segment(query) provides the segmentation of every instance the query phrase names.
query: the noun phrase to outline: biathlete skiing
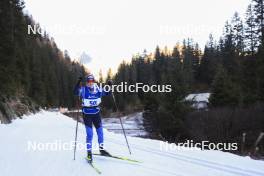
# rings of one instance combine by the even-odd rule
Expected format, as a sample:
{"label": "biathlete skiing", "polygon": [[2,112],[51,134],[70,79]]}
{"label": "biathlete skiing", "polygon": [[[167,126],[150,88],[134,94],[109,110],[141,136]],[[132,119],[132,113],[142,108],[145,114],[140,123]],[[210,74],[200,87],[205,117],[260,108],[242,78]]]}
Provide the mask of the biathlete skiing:
{"label": "biathlete skiing", "polygon": [[[101,88],[95,83],[95,79],[93,75],[89,74],[86,78],[86,83],[85,85],[81,85],[82,78],[79,78],[74,90],[75,95],[79,96],[82,102],[82,109],[83,119],[86,131],[86,138],[87,160],[91,162],[93,161],[92,152],[93,127],[93,125],[95,126],[97,135],[98,136],[99,150],[101,155],[108,156],[112,156],[105,150],[104,145],[104,137],[102,125],[102,122],[100,114],[100,108],[99,106],[101,102],[101,97],[104,96],[111,95],[111,91],[107,92]],[[110,80],[106,83],[111,86],[112,85],[112,81]]]}

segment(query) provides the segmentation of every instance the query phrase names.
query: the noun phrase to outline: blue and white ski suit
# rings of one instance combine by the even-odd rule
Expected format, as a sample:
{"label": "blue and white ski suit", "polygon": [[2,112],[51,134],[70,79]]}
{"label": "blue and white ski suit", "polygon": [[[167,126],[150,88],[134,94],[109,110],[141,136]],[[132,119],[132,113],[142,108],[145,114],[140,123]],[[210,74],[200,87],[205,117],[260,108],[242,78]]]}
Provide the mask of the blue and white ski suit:
{"label": "blue and white ski suit", "polygon": [[83,118],[86,130],[86,135],[87,133],[86,140],[86,144],[87,150],[88,152],[92,150],[92,145],[93,133],[92,124],[95,126],[98,138],[98,142],[100,147],[103,147],[104,140],[102,124],[100,113],[100,108],[99,106],[101,102],[101,97],[104,96],[112,94],[110,93],[112,92],[107,92],[102,89],[101,89],[95,84],[91,87],[85,86],[81,86],[81,87],[77,85],[75,88],[75,94],[79,95],[82,101],[82,108]]}

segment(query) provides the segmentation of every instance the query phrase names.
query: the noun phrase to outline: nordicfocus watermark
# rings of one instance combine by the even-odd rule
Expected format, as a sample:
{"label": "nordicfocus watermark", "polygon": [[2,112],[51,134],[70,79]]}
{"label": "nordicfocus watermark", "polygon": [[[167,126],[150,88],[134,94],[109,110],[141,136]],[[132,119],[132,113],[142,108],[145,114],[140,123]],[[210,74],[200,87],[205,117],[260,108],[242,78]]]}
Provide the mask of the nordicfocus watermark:
{"label": "nordicfocus watermark", "polygon": [[158,93],[163,93],[172,92],[172,86],[170,85],[149,85],[141,83],[129,84],[126,82],[121,82],[121,83],[114,85],[104,85],[100,83],[99,85],[94,85],[96,86],[101,89],[102,89],[107,92],[111,91],[114,92],[128,92],[137,93],[141,91],[142,91],[145,93],[149,92]]}
{"label": "nordicfocus watermark", "polygon": [[236,143],[212,143],[208,141],[203,141],[199,143],[196,143],[192,140],[187,140],[186,142],[182,143],[171,143],[160,141],[159,149],[162,151],[168,151],[187,150],[211,150],[228,151],[237,151],[238,149],[238,144]]}
{"label": "nordicfocus watermark", "polygon": [[65,26],[65,25],[60,24],[56,24],[47,28],[45,27],[43,28],[38,25],[28,25],[27,28],[27,33],[28,35],[35,34],[33,35],[39,34],[44,36],[46,31],[48,31],[52,33],[59,33],[65,35],[73,35],[71,34],[80,35],[103,35],[106,33],[107,29],[108,28],[104,25],[76,25],[74,24]]}
{"label": "nordicfocus watermark", "polygon": [[[200,143],[195,143],[191,140],[189,140],[183,143],[176,143],[178,144],[160,141],[159,145],[159,149],[162,151],[171,151],[188,150],[186,151],[195,150],[209,150],[230,151],[237,151],[238,149],[238,144],[236,143],[211,143],[208,141],[203,141]],[[51,142],[46,142],[28,141],[27,144],[27,151],[69,151],[74,149],[75,141],[67,141],[67,142],[59,140],[55,140]],[[82,151],[86,151],[87,149],[88,143],[83,143],[77,142],[76,145],[76,149]],[[97,149],[99,149],[100,145],[94,142],[92,148]]]}
{"label": "nordicfocus watermark", "polygon": [[160,35],[187,35],[191,33],[195,35],[200,35],[202,33],[212,33],[212,31],[214,32],[218,29],[214,27],[216,26],[208,25],[201,25],[186,24],[182,25],[160,25],[159,27],[159,31]]}
{"label": "nordicfocus watermark", "polygon": [[[60,140],[55,140],[51,142],[46,142],[28,141],[27,144],[27,151],[66,151],[73,150],[75,145],[75,141],[70,141],[64,142]],[[83,150],[87,150],[86,146],[87,148],[88,143],[83,143],[77,142],[76,145],[76,149],[81,151]],[[95,143],[92,148],[99,148],[99,144]]]}

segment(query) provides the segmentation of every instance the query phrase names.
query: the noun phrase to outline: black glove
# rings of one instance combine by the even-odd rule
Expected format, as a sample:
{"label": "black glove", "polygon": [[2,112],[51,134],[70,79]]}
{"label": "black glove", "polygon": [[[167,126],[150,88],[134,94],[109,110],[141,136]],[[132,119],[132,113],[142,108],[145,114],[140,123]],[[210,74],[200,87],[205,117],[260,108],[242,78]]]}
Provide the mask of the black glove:
{"label": "black glove", "polygon": [[107,85],[112,86],[113,85],[113,81],[112,80],[108,80],[107,83]]}
{"label": "black glove", "polygon": [[74,88],[74,95],[79,95],[79,91],[81,80],[82,82],[82,77],[79,77],[77,82]]}
{"label": "black glove", "polygon": [[80,85],[81,82],[83,78],[81,77],[79,77],[76,85]]}

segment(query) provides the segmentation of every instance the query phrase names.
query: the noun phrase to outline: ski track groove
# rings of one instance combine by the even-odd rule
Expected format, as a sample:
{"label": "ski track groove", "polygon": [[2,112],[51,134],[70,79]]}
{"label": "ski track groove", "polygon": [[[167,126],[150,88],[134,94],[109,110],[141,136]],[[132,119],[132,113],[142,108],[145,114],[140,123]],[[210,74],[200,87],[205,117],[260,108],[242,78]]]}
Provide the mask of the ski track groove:
{"label": "ski track groove", "polygon": [[174,176],[183,176],[185,175],[180,175],[177,173],[165,170],[158,169],[150,167],[140,165],[142,166],[140,167],[146,170],[150,170],[153,171],[153,170],[157,171],[162,174],[166,173]]}
{"label": "ski track groove", "polygon": [[[125,163],[129,164],[129,165],[133,164],[131,165],[139,166],[146,170],[151,170],[153,173],[153,169],[154,170],[160,173],[161,174],[167,173],[168,174],[175,176],[182,176],[184,175],[180,175],[177,173],[169,171],[158,169],[145,166],[142,166],[141,163],[132,163],[129,161],[124,161],[113,158],[108,158],[111,159],[113,161],[124,164]],[[99,156],[98,158],[96,157],[98,159],[102,160],[106,160],[106,159]]]}
{"label": "ski track groove", "polygon": [[[174,153],[169,152],[165,153],[162,153],[162,152],[152,148],[142,145],[132,144],[132,146],[139,150],[144,151],[150,153],[155,153],[156,155],[163,156],[165,155],[171,158],[194,164],[213,169],[222,171],[234,174],[241,176],[251,176],[255,175],[264,176],[264,173],[256,171],[250,170],[245,169],[223,164],[205,160],[197,158],[186,156]],[[112,138],[110,139],[114,141],[108,141],[114,143],[121,145],[126,145],[121,142],[116,140]],[[148,149],[143,149],[142,146],[145,146],[143,147]]]}

